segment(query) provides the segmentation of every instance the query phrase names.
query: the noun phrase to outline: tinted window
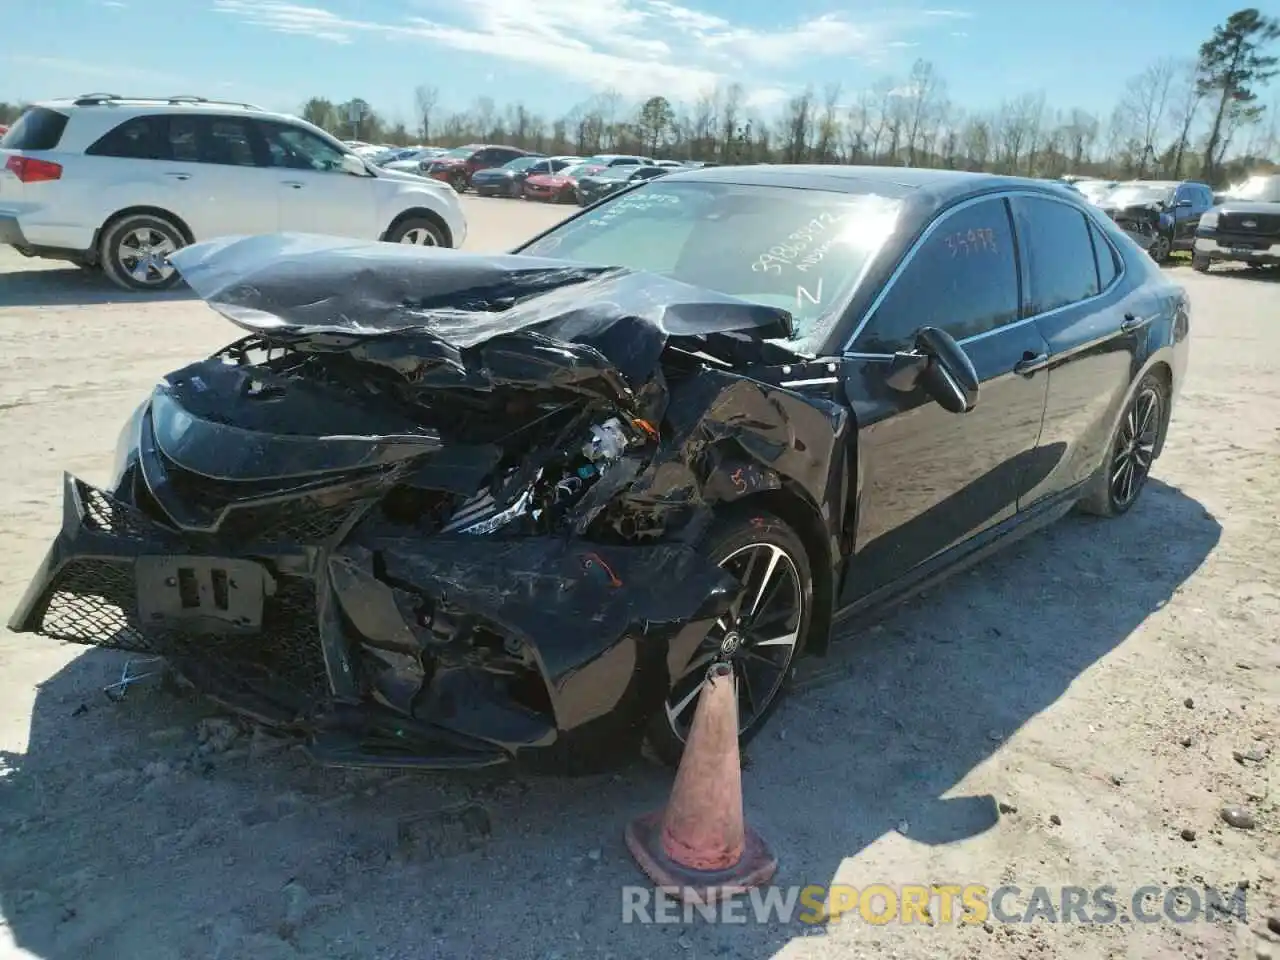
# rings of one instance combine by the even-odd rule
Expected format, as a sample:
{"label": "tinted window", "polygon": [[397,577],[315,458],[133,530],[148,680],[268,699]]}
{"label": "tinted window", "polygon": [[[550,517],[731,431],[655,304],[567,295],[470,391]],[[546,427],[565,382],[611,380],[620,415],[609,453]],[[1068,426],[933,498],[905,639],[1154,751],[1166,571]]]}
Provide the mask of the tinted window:
{"label": "tinted window", "polygon": [[252,143],[252,136],[248,122],[237,118],[213,117],[208,119],[208,135],[200,153],[202,162],[224,165],[251,166],[256,165]]}
{"label": "tinted window", "polygon": [[1115,279],[1119,272],[1119,268],[1114,250],[1095,225],[1091,223],[1089,227],[1094,249],[1101,290],[1106,290]]}
{"label": "tinted window", "polygon": [[1099,292],[1098,275],[1088,223],[1084,213],[1071,205],[1047,199],[1020,197],[1015,202],[1029,265],[1029,288],[1026,292],[1027,315],[1038,315],[1095,296]]}
{"label": "tinted window", "polygon": [[189,116],[171,115],[168,124],[168,143],[172,161],[197,162],[201,160],[199,145],[199,130],[196,118]]}
{"label": "tinted window", "polygon": [[1014,321],[1018,314],[1018,281],[1012,229],[1005,201],[993,198],[965,207],[941,220],[900,273],[870,320],[856,348],[873,352],[893,352],[911,347],[916,332],[923,326],[939,326],[958,339],[971,337]]}
{"label": "tinted window", "polygon": [[562,170],[572,165],[570,161],[556,160],[554,161],[550,161],[552,171],[557,171]]}
{"label": "tinted window", "polygon": [[25,112],[9,129],[0,141],[0,148],[31,151],[56,149],[68,120],[66,115],[46,108],[34,107]]}
{"label": "tinted window", "polygon": [[163,119],[153,116],[141,116],[124,121],[102,137],[86,150],[87,155],[137,159],[168,159],[168,154],[162,133]]}
{"label": "tinted window", "polygon": [[667,172],[666,168],[656,167],[636,171],[635,173],[631,175],[631,179],[636,180],[645,180],[654,178]]}
{"label": "tinted window", "polygon": [[343,154],[338,148],[307,130],[294,126],[269,122],[258,122],[266,141],[269,164],[274,167],[325,172],[342,170]]}

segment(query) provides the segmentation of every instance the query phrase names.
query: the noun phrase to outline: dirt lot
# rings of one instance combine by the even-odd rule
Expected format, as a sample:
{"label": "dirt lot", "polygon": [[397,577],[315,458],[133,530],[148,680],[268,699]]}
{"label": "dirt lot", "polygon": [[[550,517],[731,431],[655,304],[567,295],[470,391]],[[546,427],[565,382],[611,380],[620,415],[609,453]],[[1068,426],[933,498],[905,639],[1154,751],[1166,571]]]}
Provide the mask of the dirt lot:
{"label": "dirt lot", "polygon": [[[664,801],[671,775],[642,761],[620,774],[579,781],[484,776],[358,774],[317,769],[296,748],[224,726],[201,705],[147,680],[113,703],[101,690],[120,676],[122,657],[0,632],[0,957],[271,960],[275,958],[826,957],[1120,958],[1280,956],[1280,937],[1265,936],[1267,916],[1278,916],[1276,750],[1280,745],[1280,523],[1280,282],[1234,273],[1204,277],[1174,268],[1194,298],[1192,362],[1165,454],[1139,507],[1116,523],[1072,517],[854,635],[801,673],[799,687],[752,749],[745,782],[749,816],[778,849],[781,884],[953,883],[1019,886],[1004,910],[1021,914],[1034,887],[1113,885],[1126,923],[1025,924],[872,926],[856,915],[823,930],[800,924],[623,925],[621,887],[641,882],[620,838],[627,818]],[[59,523],[61,470],[103,481],[120,424],[157,376],[232,338],[232,328],[186,296],[140,300],[116,293],[95,277],[5,253],[0,255],[0,481],[3,490],[0,613],[11,611]],[[1127,908],[1134,889],[1146,885],[1246,888],[1248,922],[1137,923]],[[468,199],[473,249],[502,250],[562,215],[563,209]],[[1224,805],[1244,806],[1257,826],[1234,830],[1219,817]]]}

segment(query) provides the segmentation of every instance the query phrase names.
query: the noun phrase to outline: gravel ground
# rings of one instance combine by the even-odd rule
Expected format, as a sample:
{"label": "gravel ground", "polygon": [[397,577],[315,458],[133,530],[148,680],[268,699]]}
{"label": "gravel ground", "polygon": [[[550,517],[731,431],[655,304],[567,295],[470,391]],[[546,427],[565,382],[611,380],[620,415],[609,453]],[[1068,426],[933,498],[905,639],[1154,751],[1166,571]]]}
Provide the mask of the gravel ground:
{"label": "gravel ground", "polygon": [[[1226,271],[1206,277],[1175,267],[1194,299],[1192,365],[1155,478],[1132,514],[1114,523],[1071,517],[849,636],[828,658],[806,665],[795,693],[752,747],[744,780],[749,818],[780,855],[779,884],[1013,884],[1022,890],[1005,908],[1020,913],[1034,887],[1113,885],[1122,908],[1141,885],[1246,888],[1247,921],[956,925],[936,910],[929,923],[873,925],[854,915],[837,924],[623,924],[621,888],[641,882],[621,840],[627,818],[664,802],[671,775],[642,761],[616,775],[578,780],[337,772],[313,767],[297,748],[235,727],[182,694],[145,680],[114,703],[101,690],[121,675],[121,656],[0,632],[0,958],[238,958],[861,957],[1280,958],[1280,937],[1266,933],[1267,917],[1277,917],[1276,705],[1280,662],[1280,549],[1276,542],[1280,436],[1280,281]],[[231,339],[233,329],[182,292],[162,299],[123,296],[94,276],[0,252],[0,481],[5,548],[0,560],[0,613],[12,610],[59,522],[61,471],[103,481],[120,424],[156,377]],[[501,250],[560,218],[565,209],[467,198],[472,249]],[[1219,815],[1226,805],[1243,806],[1255,826],[1233,829]]]}

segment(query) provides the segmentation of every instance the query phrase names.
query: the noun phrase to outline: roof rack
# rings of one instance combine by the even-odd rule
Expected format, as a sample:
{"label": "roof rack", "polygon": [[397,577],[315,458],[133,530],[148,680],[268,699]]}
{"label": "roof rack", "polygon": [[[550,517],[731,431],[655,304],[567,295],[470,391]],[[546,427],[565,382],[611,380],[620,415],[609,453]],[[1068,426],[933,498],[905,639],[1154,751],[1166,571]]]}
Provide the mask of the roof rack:
{"label": "roof rack", "polygon": [[92,106],[122,102],[157,103],[174,105],[187,104],[206,104],[220,106],[234,106],[249,110],[262,112],[263,108],[253,104],[238,101],[220,100],[191,95],[176,95],[164,97],[132,97],[109,93],[88,93],[76,97],[73,103],[77,106]]}

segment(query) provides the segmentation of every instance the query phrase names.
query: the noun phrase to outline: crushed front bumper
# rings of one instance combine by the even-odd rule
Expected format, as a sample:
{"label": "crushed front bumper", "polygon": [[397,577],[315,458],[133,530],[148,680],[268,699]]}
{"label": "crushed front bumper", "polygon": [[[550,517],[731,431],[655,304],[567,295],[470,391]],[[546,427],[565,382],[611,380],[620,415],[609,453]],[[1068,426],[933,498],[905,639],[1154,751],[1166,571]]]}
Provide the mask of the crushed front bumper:
{"label": "crushed front bumper", "polygon": [[[381,539],[332,550],[283,540],[236,550],[207,536],[180,534],[113,496],[67,474],[62,527],[10,621],[9,628],[71,642],[161,656],[220,705],[257,721],[305,734],[317,759],[325,763],[441,769],[490,765],[553,747],[563,751],[584,740],[624,750],[623,737],[638,730],[741,587],[715,565],[680,543],[613,548],[551,536],[499,540],[461,535],[453,540]],[[527,651],[528,670],[496,669],[465,641],[479,628]],[[465,614],[446,636],[428,610],[444,597]],[[369,672],[375,662],[384,684]]]}

